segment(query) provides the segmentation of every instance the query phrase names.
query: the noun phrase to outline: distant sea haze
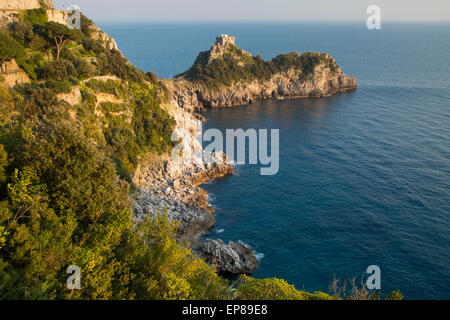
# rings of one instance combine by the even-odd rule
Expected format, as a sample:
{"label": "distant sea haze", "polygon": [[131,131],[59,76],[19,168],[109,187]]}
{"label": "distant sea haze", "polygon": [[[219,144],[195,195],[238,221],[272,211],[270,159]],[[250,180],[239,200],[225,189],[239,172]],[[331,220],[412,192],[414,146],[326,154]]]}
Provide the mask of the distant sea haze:
{"label": "distant sea haze", "polygon": [[258,167],[245,165],[237,168],[234,176],[203,186],[212,194],[210,198],[216,210],[216,225],[206,237],[245,242],[259,253],[260,265],[254,276],[283,278],[300,289],[326,291],[334,276],[341,278],[360,277],[369,265],[380,265],[382,294],[400,289],[407,299],[450,299],[450,59],[450,24],[436,23],[412,24],[383,23],[383,29],[371,31],[362,23],[311,23],[147,24],[102,24],[102,28],[115,38],[122,52],[134,64],[145,71],[153,70],[159,77],[168,78],[189,69],[200,51],[207,50],[217,35],[224,33],[236,36],[237,46],[269,60],[280,53],[315,51],[331,53],[346,74],[356,76],[360,85],[357,91],[328,98],[279,101],[261,101],[249,106],[208,110],[206,128],[230,129],[235,128],[280,129],[280,170],[277,176],[260,176]]}

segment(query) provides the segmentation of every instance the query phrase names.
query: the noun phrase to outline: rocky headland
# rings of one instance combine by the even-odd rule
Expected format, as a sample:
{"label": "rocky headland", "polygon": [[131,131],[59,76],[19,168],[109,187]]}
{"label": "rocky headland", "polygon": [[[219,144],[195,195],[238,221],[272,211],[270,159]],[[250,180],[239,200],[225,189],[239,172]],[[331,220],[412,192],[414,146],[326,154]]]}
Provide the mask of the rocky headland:
{"label": "rocky headland", "polygon": [[[201,111],[208,107],[228,107],[249,104],[258,99],[272,99],[317,98],[357,89],[356,78],[345,75],[330,54],[312,53],[301,54],[296,52],[286,55],[281,55],[270,62],[265,62],[261,58],[239,48],[235,44],[235,38],[227,35],[222,35],[216,39],[210,50],[201,53],[191,69],[172,79],[162,80],[169,92],[170,100],[166,108],[177,121],[177,128],[189,136],[185,141],[195,141],[194,136],[202,118]],[[233,168],[226,160],[221,164],[214,163],[206,165],[200,158],[188,164],[177,162],[165,157],[141,166],[134,176],[134,182],[139,188],[133,196],[134,209],[137,217],[150,213],[166,211],[170,219],[180,223],[179,232],[180,238],[188,240],[194,253],[221,272],[234,274],[245,273],[253,273],[258,263],[255,253],[246,245],[234,242],[226,243],[220,240],[203,239],[199,240],[197,236],[214,226],[213,210],[209,205],[207,193],[199,187],[202,183],[232,174]],[[223,158],[223,154],[213,156]]]}
{"label": "rocky headland", "polygon": [[355,90],[357,86],[356,78],[345,75],[330,54],[316,53],[306,53],[302,54],[295,52],[285,55],[280,55],[269,62],[263,61],[259,56],[253,57],[252,54],[239,48],[235,44],[235,38],[227,35],[222,35],[216,39],[210,50],[200,53],[193,66],[187,71],[174,78],[164,82],[169,89],[178,105],[188,111],[200,111],[207,107],[226,107],[249,104],[259,99],[272,99],[318,98],[332,95],[341,92]]}

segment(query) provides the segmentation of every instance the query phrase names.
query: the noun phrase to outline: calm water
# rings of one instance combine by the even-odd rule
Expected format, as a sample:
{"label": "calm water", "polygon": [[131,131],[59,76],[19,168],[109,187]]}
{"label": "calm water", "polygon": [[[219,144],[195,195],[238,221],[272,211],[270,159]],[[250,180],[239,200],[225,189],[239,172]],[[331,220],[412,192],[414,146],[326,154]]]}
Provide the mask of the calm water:
{"label": "calm water", "polygon": [[250,106],[213,110],[206,113],[208,121],[205,126],[217,128],[280,128],[280,173],[272,177],[261,177],[256,166],[240,166],[233,177],[206,185],[216,210],[217,226],[206,236],[228,240],[240,240],[250,245],[262,258],[255,277],[281,277],[301,288],[326,291],[334,275],[341,278],[360,276],[370,264],[381,266],[383,293],[400,288],[407,298],[450,299],[450,24],[385,24],[383,30],[369,31],[362,24],[206,24],[102,25],[104,29],[114,36],[124,54],[141,69],[154,71],[159,77],[170,77],[187,69],[200,51],[208,49],[215,36],[222,33],[235,34],[239,46],[267,59],[274,57],[277,53],[315,51],[331,53],[346,73],[358,77],[360,88],[355,92],[322,99],[259,102]]}

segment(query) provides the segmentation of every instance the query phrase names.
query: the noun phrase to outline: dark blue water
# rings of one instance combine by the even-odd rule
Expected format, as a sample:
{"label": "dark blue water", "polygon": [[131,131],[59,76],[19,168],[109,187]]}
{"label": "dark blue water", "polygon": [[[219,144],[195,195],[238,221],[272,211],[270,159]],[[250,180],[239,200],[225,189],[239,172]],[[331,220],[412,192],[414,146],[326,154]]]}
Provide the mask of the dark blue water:
{"label": "dark blue water", "polygon": [[122,51],[138,67],[155,72],[159,77],[169,77],[188,69],[200,50],[207,50],[216,34],[227,33],[237,36],[239,46],[267,59],[293,50],[331,52],[346,73],[358,77],[360,88],[355,92],[322,99],[282,101],[262,101],[249,106],[207,111],[207,128],[280,128],[280,170],[277,176],[260,176],[258,166],[239,166],[232,177],[206,185],[216,208],[216,227],[206,236],[246,242],[263,257],[255,277],[279,277],[309,291],[326,290],[333,277],[359,277],[369,265],[380,265],[382,273],[382,293],[400,289],[408,299],[450,299],[450,24],[385,24],[383,30],[369,32],[363,24],[265,24],[103,25],[116,39]]}

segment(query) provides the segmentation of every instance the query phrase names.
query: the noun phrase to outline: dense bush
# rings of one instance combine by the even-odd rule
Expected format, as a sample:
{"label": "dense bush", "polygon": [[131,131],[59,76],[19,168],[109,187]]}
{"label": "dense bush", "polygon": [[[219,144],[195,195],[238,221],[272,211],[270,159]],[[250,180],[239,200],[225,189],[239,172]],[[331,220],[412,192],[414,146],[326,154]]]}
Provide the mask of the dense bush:
{"label": "dense bush", "polygon": [[72,62],[68,61],[52,61],[43,65],[38,71],[38,79],[46,79],[65,80],[78,77],[78,74],[76,69]]}
{"label": "dense bush", "polygon": [[79,41],[81,36],[79,30],[70,29],[65,25],[59,23],[53,22],[48,22],[44,24],[40,24],[34,28],[35,33],[39,34],[42,38],[46,39],[50,43],[52,43],[56,50],[56,60],[59,60],[61,51],[69,40],[77,42]]}
{"label": "dense bush", "polygon": [[[175,126],[175,121],[167,112],[159,107],[159,102],[156,91],[152,92],[137,84],[127,88],[130,94],[129,107],[132,115],[130,124],[126,114],[116,114],[114,113],[123,110],[123,106],[107,104],[103,104],[103,110],[106,114],[108,125],[104,130],[104,138],[111,153],[117,164],[118,170],[123,178],[129,179],[138,164],[139,157],[147,152],[159,154],[170,151],[173,146],[171,139],[171,135]],[[115,89],[110,86],[115,82],[111,81],[104,85],[101,90],[106,91],[117,96],[123,96],[126,91],[118,85]],[[122,110],[116,110],[119,106]],[[97,82],[92,82],[91,86]],[[99,86],[98,82],[95,86]]]}
{"label": "dense bush", "polygon": [[241,276],[239,280],[239,285],[236,292],[237,299],[248,300],[328,300],[334,298],[322,292],[317,292],[313,294],[298,290],[293,286],[283,280],[275,278],[269,279],[255,279],[245,276]]}
{"label": "dense bush", "polygon": [[102,81],[94,79],[91,79],[85,83],[86,86],[96,92],[98,92],[110,94],[114,95],[118,97],[126,97],[124,96],[128,94],[128,85],[124,82],[119,80],[119,81],[112,80]]}
{"label": "dense bush", "polygon": [[127,61],[119,51],[115,50],[109,50],[111,51],[106,51],[98,55],[98,68],[102,74],[109,74],[114,75],[124,80],[130,80],[136,82],[141,82],[147,79],[147,75],[142,71],[137,69]]}
{"label": "dense bush", "polygon": [[79,78],[86,78],[93,75],[96,71],[96,70],[95,66],[90,63],[85,59],[81,58],[75,58],[73,62],[76,72]]}
{"label": "dense bush", "polygon": [[47,80],[45,84],[45,87],[49,88],[52,92],[56,94],[61,93],[69,93],[71,90],[73,84],[70,81],[66,80],[62,80],[64,81],[49,79],[51,80]]}
{"label": "dense bush", "polygon": [[20,12],[20,16],[21,20],[26,22],[32,25],[40,25],[46,23],[48,20],[47,11],[43,8],[38,8],[36,9],[24,10]]}
{"label": "dense bush", "polygon": [[17,99],[15,106],[19,115],[29,119],[33,118],[42,117],[48,107],[52,106],[57,104],[55,93],[51,89],[47,87],[45,83],[33,83],[29,84],[25,84],[19,85],[14,87],[14,91],[17,93],[20,98]]}
{"label": "dense bush", "polygon": [[98,41],[87,37],[82,40],[82,44],[84,48],[88,51],[90,51],[97,54],[105,51],[101,43]]}
{"label": "dense bush", "polygon": [[0,64],[3,64],[5,60],[10,60],[16,58],[22,57],[25,55],[25,51],[23,46],[13,38],[7,34],[3,32],[0,31]]}
{"label": "dense bush", "polygon": [[225,54],[210,61],[210,51],[201,52],[191,68],[177,77],[183,76],[191,80],[199,82],[211,88],[217,88],[224,85],[229,86],[236,82],[249,82],[255,80],[269,80],[273,74],[287,71],[293,69],[301,73],[301,79],[306,80],[313,72],[315,67],[321,64],[330,68],[333,73],[338,69],[335,62],[329,55],[318,53],[310,53],[300,54],[295,52],[278,56],[269,62],[265,62],[260,56],[253,57],[244,53],[241,49],[231,44]]}
{"label": "dense bush", "polygon": [[81,30],[83,34],[87,37],[91,37],[92,29],[95,26],[93,21],[88,18],[83,14],[81,16]]}
{"label": "dense bush", "polygon": [[[21,133],[13,135],[8,141],[16,140],[14,170],[8,186],[8,197],[2,199],[5,208],[0,219],[0,223],[10,231],[5,245],[0,254],[0,274],[2,285],[0,289],[0,298],[48,298],[68,293],[65,289],[64,272],[68,265],[76,264],[83,268],[88,276],[84,280],[85,297],[100,297],[105,293],[98,283],[113,266],[109,264],[113,248],[119,243],[123,230],[129,227],[131,213],[127,197],[126,185],[116,183],[116,177],[113,165],[73,128],[73,123],[55,116],[45,117],[30,127],[25,123]],[[29,211],[26,219],[21,219],[23,209]]]}
{"label": "dense bush", "polygon": [[[38,299],[61,298],[104,299],[217,299],[222,297],[226,282],[201,260],[195,259],[190,251],[179,244],[175,238],[176,226],[169,223],[167,216],[161,215],[134,225],[131,218],[131,205],[128,199],[127,183],[118,181],[113,163],[86,138],[61,109],[49,109],[45,115],[32,123],[28,121],[17,123],[8,130],[3,127],[0,148],[0,185],[7,185],[8,192],[0,195],[0,299]],[[78,265],[82,271],[82,289],[75,292],[66,289],[66,268],[70,265]],[[7,161],[7,155],[11,155],[12,162]]]}
{"label": "dense bush", "polygon": [[10,29],[12,33],[16,39],[24,44],[29,43],[32,41],[34,33],[33,32],[33,28],[31,24],[25,21],[20,20],[15,22],[10,25]]}

